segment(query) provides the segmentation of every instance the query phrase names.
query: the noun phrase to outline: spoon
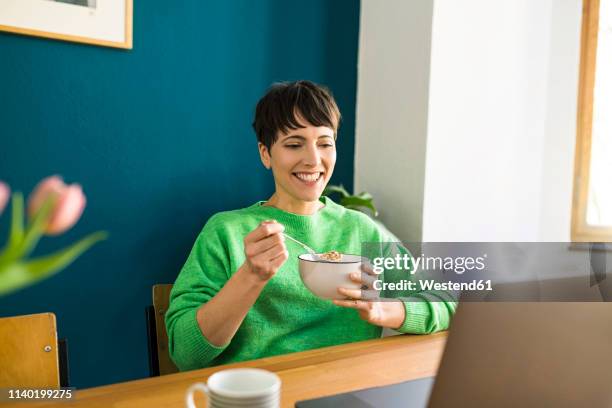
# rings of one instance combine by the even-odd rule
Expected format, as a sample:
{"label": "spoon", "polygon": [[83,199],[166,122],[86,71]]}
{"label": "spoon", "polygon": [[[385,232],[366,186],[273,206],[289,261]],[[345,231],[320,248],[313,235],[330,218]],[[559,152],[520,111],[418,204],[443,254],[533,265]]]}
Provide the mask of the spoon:
{"label": "spoon", "polygon": [[308,253],[312,255],[315,259],[316,260],[321,260],[321,259],[314,250],[305,244],[298,240],[285,233],[283,233],[284,236],[298,244],[308,251]]}

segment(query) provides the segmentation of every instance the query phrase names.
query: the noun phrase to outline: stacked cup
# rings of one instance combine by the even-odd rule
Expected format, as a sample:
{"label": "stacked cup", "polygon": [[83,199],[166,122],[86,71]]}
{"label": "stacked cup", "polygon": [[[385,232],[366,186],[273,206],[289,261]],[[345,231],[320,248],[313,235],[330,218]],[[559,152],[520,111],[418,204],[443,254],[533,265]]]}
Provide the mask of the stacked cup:
{"label": "stacked cup", "polygon": [[278,408],[280,404],[280,393],[281,379],[275,374],[266,370],[251,368],[239,368],[220,371],[209,377],[207,383],[195,383],[187,390],[186,399],[187,408],[195,408],[194,395],[195,391],[203,391],[208,397],[208,408],[235,408],[239,407],[258,408]]}

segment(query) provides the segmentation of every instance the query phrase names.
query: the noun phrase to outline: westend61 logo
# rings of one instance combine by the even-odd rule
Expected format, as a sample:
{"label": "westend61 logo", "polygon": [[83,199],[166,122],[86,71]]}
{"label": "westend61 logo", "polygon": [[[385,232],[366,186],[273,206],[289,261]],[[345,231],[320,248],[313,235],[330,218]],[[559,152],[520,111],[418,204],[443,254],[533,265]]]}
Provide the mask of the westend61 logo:
{"label": "westend61 logo", "polygon": [[394,257],[378,257],[373,259],[372,269],[376,274],[380,274],[387,270],[396,269],[410,271],[410,274],[415,274],[417,270],[438,271],[453,271],[458,274],[462,274],[467,271],[475,270],[480,271],[484,270],[486,266],[484,262],[488,255],[476,257],[454,257],[426,256],[423,254],[416,258],[408,254],[398,254]]}

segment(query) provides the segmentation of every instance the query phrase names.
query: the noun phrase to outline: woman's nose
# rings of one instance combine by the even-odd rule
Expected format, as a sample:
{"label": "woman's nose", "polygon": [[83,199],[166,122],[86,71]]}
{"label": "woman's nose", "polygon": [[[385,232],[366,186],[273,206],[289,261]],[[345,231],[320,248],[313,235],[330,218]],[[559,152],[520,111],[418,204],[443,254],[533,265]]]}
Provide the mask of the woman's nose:
{"label": "woman's nose", "polygon": [[321,156],[319,150],[316,145],[314,146],[310,146],[306,149],[305,154],[304,160],[305,164],[313,166],[318,166],[321,162]]}

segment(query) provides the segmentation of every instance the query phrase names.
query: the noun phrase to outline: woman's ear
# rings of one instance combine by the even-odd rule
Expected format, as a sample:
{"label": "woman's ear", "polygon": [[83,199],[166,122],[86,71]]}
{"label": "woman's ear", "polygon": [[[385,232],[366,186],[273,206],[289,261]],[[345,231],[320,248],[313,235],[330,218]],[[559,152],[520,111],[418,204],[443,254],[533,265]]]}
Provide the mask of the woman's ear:
{"label": "woman's ear", "polygon": [[266,169],[270,169],[271,166],[270,161],[270,154],[268,148],[262,143],[258,143],[258,147],[260,155],[261,160],[263,164]]}

